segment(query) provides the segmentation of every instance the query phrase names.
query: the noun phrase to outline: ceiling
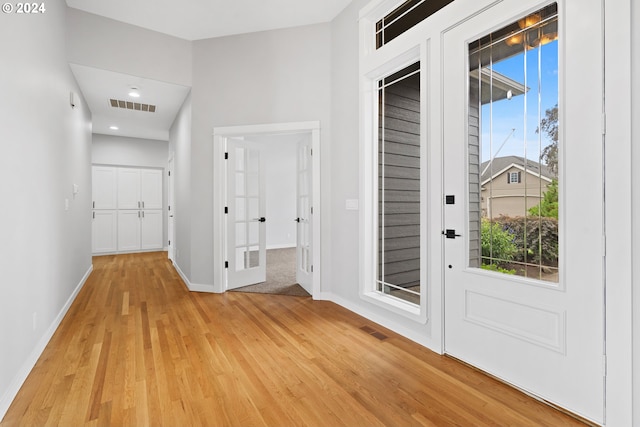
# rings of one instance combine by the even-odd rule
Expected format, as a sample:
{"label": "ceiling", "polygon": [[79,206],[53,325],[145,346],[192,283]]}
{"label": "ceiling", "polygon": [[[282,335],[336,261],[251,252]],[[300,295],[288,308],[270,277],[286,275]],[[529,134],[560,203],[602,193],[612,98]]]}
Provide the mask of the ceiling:
{"label": "ceiling", "polygon": [[[164,140],[169,140],[169,130],[180,108],[189,92],[189,87],[152,80],[75,64],[69,64],[92,114],[93,133],[151,139]],[[153,113],[112,107],[109,99],[114,99],[155,105],[157,110]],[[140,97],[135,99],[128,96],[132,86],[139,89]],[[114,131],[109,127],[115,125],[120,129]]]}
{"label": "ceiling", "polygon": [[107,0],[66,0],[68,6],[91,13],[188,40],[195,40],[246,33],[320,23],[330,21],[349,4],[352,0]]}
{"label": "ceiling", "polygon": [[[320,23],[332,21],[352,0],[138,0],[66,0],[67,6],[91,13],[188,40],[194,40]],[[71,68],[92,113],[93,133],[162,140],[168,140],[170,127],[191,88],[74,64]],[[108,103],[111,98],[158,105],[155,113],[114,108]],[[127,96],[132,85],[140,88],[141,97],[135,100]],[[117,131],[109,128],[113,125],[119,126]]]}

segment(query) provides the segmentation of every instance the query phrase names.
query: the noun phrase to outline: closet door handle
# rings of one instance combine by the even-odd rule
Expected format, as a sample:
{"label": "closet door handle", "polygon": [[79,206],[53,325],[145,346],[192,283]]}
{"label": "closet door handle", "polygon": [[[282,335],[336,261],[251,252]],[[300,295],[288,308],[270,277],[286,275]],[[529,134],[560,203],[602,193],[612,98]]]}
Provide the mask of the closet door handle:
{"label": "closet door handle", "polygon": [[136,202],[138,203],[138,208],[142,207],[140,205],[140,201]]}
{"label": "closet door handle", "polygon": [[138,218],[140,218],[140,211],[138,211]]}
{"label": "closet door handle", "polygon": [[92,217],[93,215],[93,219],[95,219],[95,213],[94,211]]}
{"label": "closet door handle", "polygon": [[142,216],[143,220],[145,216],[145,212],[143,211],[142,211]]}
{"label": "closet door handle", "polygon": [[93,203],[93,206],[91,207],[95,208],[95,201],[91,202]]}
{"label": "closet door handle", "polygon": [[146,202],[142,201],[142,206],[143,210],[145,207],[145,203]]}

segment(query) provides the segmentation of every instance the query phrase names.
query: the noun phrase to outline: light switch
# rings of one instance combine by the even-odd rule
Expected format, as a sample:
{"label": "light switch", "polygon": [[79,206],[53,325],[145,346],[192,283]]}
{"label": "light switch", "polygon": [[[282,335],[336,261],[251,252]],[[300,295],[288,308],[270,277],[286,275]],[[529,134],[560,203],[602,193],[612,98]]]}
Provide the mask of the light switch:
{"label": "light switch", "polygon": [[73,194],[74,196],[78,194],[79,190],[79,186],[77,184],[73,184]]}
{"label": "light switch", "polygon": [[65,198],[65,211],[68,211],[69,209],[69,199],[67,198]]}
{"label": "light switch", "polygon": [[358,210],[359,208],[359,200],[357,199],[347,199],[346,202],[346,210]]}

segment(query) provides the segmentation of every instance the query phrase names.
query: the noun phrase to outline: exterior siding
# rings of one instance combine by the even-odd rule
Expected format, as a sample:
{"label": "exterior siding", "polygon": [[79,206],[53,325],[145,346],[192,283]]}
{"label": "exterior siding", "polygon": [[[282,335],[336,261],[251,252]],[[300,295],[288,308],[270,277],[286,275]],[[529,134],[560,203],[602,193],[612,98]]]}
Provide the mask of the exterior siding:
{"label": "exterior siding", "polygon": [[[416,286],[420,284],[420,103],[419,75],[415,75],[385,87],[383,112],[384,132],[384,140],[379,143],[379,188],[384,189],[380,194],[379,237],[379,277],[381,281],[402,287]],[[383,134],[381,126],[379,135]]]}
{"label": "exterior siding", "polygon": [[[481,196],[482,215],[485,217],[511,216],[525,216],[529,209],[539,204],[543,194],[545,192],[549,182],[530,173],[526,173],[517,167],[511,167],[483,186]],[[517,183],[508,183],[508,174],[512,172],[521,172],[521,182]]]}

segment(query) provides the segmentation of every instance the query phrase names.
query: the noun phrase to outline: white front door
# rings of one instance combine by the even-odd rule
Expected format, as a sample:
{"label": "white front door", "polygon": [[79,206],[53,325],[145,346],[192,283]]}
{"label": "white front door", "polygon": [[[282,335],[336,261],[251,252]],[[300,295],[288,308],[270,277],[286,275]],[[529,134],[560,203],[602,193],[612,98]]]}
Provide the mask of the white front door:
{"label": "white front door", "polygon": [[445,315],[445,352],[533,394],[601,424],[604,416],[603,188],[602,129],[603,74],[601,0],[561,1],[554,3],[524,0],[499,2],[452,27],[443,34],[444,191]]}
{"label": "white front door", "polygon": [[309,294],[313,294],[312,284],[312,232],[313,228],[312,201],[312,142],[310,136],[299,143],[297,149],[297,216],[296,220],[297,224],[296,275],[296,280]]}
{"label": "white front door", "polygon": [[265,204],[264,157],[261,152],[261,145],[238,138],[227,138],[227,199],[228,203],[227,226],[227,254],[228,264],[227,289],[232,289],[266,281],[266,229]]}

